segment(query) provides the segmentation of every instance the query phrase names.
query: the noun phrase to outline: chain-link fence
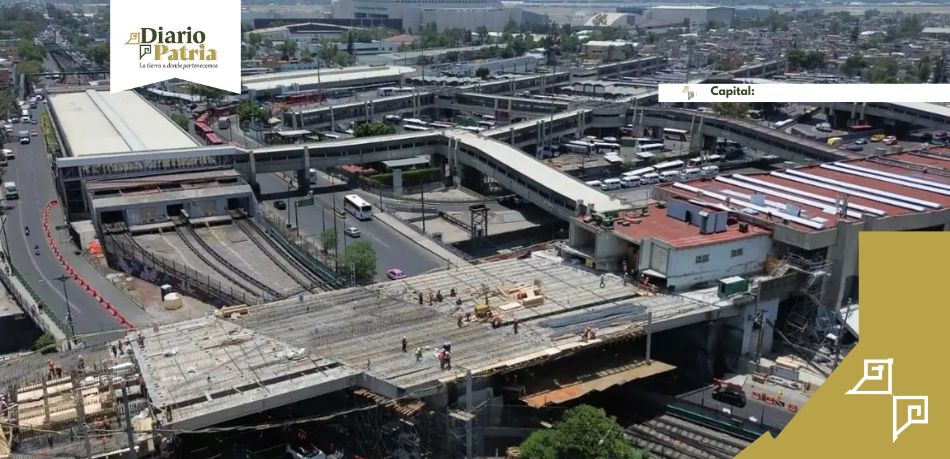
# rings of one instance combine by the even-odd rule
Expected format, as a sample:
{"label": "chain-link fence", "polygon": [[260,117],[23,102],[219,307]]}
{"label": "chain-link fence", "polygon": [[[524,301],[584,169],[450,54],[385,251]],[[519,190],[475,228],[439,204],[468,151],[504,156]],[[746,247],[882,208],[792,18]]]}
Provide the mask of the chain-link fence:
{"label": "chain-link fence", "polygon": [[288,251],[288,253],[318,275],[326,284],[327,288],[340,288],[346,286],[346,280],[328,266],[328,260],[321,261],[320,258],[324,256],[323,250],[308,238],[303,236],[297,231],[293,231],[288,228],[286,221],[273,211],[263,210],[260,214],[260,221],[264,224],[266,232]]}

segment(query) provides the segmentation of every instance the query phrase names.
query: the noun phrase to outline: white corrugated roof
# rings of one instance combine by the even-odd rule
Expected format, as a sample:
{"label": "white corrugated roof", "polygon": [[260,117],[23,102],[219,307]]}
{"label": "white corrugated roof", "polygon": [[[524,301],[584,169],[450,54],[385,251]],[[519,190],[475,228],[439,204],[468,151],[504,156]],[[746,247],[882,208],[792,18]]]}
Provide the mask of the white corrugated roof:
{"label": "white corrugated roof", "polygon": [[[324,84],[337,83],[347,81],[357,81],[365,79],[391,77],[398,77],[412,73],[416,70],[410,67],[394,66],[368,67],[350,67],[342,69],[319,70],[319,83]],[[255,75],[242,77],[242,85],[249,90],[272,90],[282,86],[288,87],[295,84],[304,85],[318,84],[318,70],[303,70],[297,71]]]}
{"label": "white corrugated roof", "polygon": [[103,91],[88,90],[83,92],[52,94],[49,101],[55,114],[58,126],[68,145],[70,155],[76,157],[109,153],[137,152],[141,151],[192,148],[199,146],[190,136],[162,113],[134,92],[126,91],[113,94]]}

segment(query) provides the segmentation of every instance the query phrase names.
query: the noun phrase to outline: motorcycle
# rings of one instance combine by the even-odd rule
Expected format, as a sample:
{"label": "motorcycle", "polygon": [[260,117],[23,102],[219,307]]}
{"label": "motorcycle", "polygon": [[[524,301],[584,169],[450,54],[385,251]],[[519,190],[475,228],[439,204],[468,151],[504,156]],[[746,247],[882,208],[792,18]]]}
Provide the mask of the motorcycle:
{"label": "motorcycle", "polygon": [[27,225],[27,227],[25,227],[25,232],[26,236],[29,236],[30,234],[30,229]]}
{"label": "motorcycle", "polygon": [[38,245],[35,245],[34,248],[34,252],[36,256],[40,255],[40,250]]}

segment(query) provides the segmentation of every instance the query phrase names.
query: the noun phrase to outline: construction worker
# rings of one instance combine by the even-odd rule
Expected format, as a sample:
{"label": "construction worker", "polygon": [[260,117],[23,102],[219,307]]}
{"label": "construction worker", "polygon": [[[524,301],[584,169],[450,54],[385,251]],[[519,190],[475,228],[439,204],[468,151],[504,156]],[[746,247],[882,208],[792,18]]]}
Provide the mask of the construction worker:
{"label": "construction worker", "polygon": [[443,300],[443,295],[441,294],[441,290],[438,290],[436,294],[436,301],[438,302],[442,302]]}
{"label": "construction worker", "polygon": [[424,303],[424,297],[422,291],[418,292],[418,301],[419,305],[423,305]]}
{"label": "construction worker", "polygon": [[451,369],[451,353],[448,351],[446,351],[445,354],[445,363],[446,369]]}
{"label": "construction worker", "polygon": [[116,345],[114,344],[111,345],[111,350],[115,359],[118,355],[118,350]]}
{"label": "construction worker", "polygon": [[606,274],[602,274],[600,277],[600,287],[603,288],[606,286]]}
{"label": "construction worker", "polygon": [[496,314],[492,319],[492,328],[496,329],[500,327],[501,326],[502,320],[500,316]]}
{"label": "construction worker", "polygon": [[407,338],[404,336],[403,336],[401,341],[401,345],[402,351],[403,353],[407,352]]}
{"label": "construction worker", "polygon": [[48,369],[48,378],[46,379],[52,379],[55,375],[55,365],[52,359],[48,359],[47,365]]}
{"label": "construction worker", "polygon": [[441,370],[445,370],[446,362],[446,353],[444,349],[441,349],[438,354],[438,358],[440,362],[440,368]]}
{"label": "construction worker", "polygon": [[450,297],[455,297],[456,295],[456,291],[453,286],[453,288],[450,289]]}
{"label": "construction worker", "polygon": [[78,368],[81,370],[85,369],[84,368],[84,359],[82,355],[79,355],[78,358]]}
{"label": "construction worker", "polygon": [[516,334],[518,334],[519,326],[519,322],[518,318],[515,318],[513,321],[513,332]]}
{"label": "construction worker", "polygon": [[459,314],[457,318],[457,324],[458,328],[462,328],[463,324],[463,320],[464,316],[460,314]]}
{"label": "construction worker", "polygon": [[421,362],[422,360],[423,355],[423,351],[422,347],[417,347],[415,350],[416,362]]}

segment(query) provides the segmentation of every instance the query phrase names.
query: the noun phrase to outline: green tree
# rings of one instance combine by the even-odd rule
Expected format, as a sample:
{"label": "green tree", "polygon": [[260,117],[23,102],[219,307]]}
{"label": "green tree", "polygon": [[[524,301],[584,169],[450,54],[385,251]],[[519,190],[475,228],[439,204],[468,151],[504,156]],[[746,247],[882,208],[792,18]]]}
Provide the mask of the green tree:
{"label": "green tree", "polygon": [[104,42],[90,48],[86,52],[87,57],[100,67],[104,66],[106,62],[108,62],[110,54],[110,50],[108,42]]}
{"label": "green tree", "polygon": [[862,55],[857,54],[848,57],[842,65],[841,70],[843,73],[849,76],[855,76],[860,75],[863,70],[867,64],[864,59]]}
{"label": "green tree", "polygon": [[480,78],[484,80],[488,79],[491,73],[490,69],[486,67],[479,67],[476,71],[476,77]]}
{"label": "green tree", "polygon": [[16,70],[18,74],[25,74],[30,75],[29,80],[32,81],[35,79],[35,74],[42,72],[42,64],[39,62],[31,60],[23,61],[16,65]]}
{"label": "green tree", "polygon": [[585,405],[580,405],[565,412],[560,421],[555,424],[553,428],[540,430],[533,433],[520,445],[521,456],[526,459],[550,459],[573,458],[598,459],[645,459],[647,456],[645,452],[630,445],[624,438],[622,428],[613,417],[608,416],[603,409]]}
{"label": "green tree", "polygon": [[261,35],[258,33],[253,33],[253,32],[248,34],[248,44],[254,47],[260,46],[261,45],[263,40]]}
{"label": "green tree", "polygon": [[823,52],[817,51],[810,51],[805,54],[803,63],[802,64],[804,68],[813,71],[821,69],[824,65],[826,56]]}
{"label": "green tree", "polygon": [[802,50],[797,48],[794,48],[786,50],[785,55],[786,60],[791,70],[796,71],[804,68],[805,59],[806,53]]}
{"label": "green tree", "polygon": [[298,48],[297,41],[289,39],[283,41],[280,47],[281,56],[282,60],[288,60],[296,56],[296,53]]}
{"label": "green tree", "polygon": [[365,137],[394,134],[396,129],[382,122],[371,122],[369,123],[364,123],[357,126],[354,130],[354,137]]}
{"label": "green tree", "polygon": [[34,351],[38,351],[44,354],[57,352],[56,344],[56,340],[53,335],[48,333],[44,333],[36,339],[34,343],[31,348]]}
{"label": "green tree", "polygon": [[486,39],[489,35],[489,31],[488,31],[486,26],[480,26],[476,28],[476,32],[479,38],[479,44],[484,44]]}
{"label": "green tree", "polygon": [[177,112],[172,112],[169,117],[178,125],[183,129],[187,131],[189,126],[189,121],[187,117],[181,113]]}
{"label": "green tree", "polygon": [[337,234],[333,229],[323,231],[320,235],[320,241],[323,252],[327,254],[331,247],[335,251],[337,244]]}
{"label": "green tree", "polygon": [[711,105],[714,112],[720,115],[733,118],[744,118],[748,115],[749,106],[747,103],[731,102],[718,102]]}
{"label": "green tree", "polygon": [[253,100],[244,100],[237,105],[236,110],[241,124],[246,125],[254,121],[261,123],[265,123],[268,121],[269,115],[266,110],[257,105]]}
{"label": "green tree", "polygon": [[931,70],[932,65],[931,60],[929,56],[924,56],[919,62],[917,68],[917,78],[919,82],[925,83],[930,80]]}
{"label": "green tree", "polygon": [[350,244],[346,247],[340,260],[340,269],[342,274],[349,276],[355,274],[356,282],[361,283],[371,282],[375,274],[377,259],[377,255],[370,242],[358,242]]}

